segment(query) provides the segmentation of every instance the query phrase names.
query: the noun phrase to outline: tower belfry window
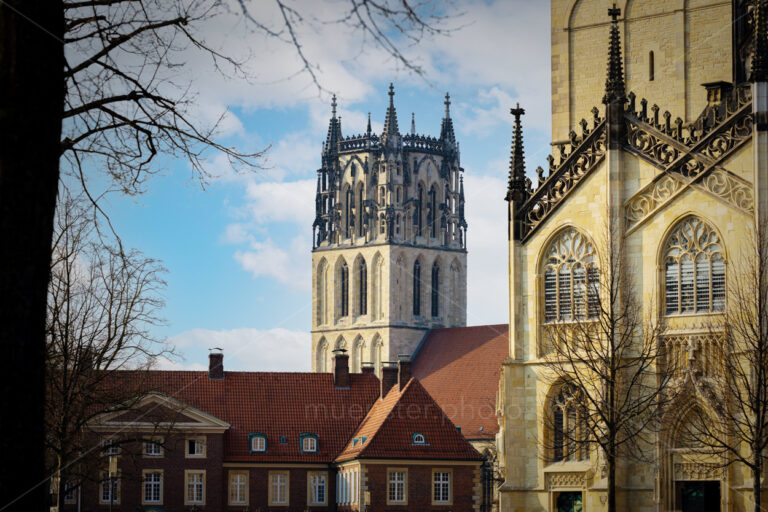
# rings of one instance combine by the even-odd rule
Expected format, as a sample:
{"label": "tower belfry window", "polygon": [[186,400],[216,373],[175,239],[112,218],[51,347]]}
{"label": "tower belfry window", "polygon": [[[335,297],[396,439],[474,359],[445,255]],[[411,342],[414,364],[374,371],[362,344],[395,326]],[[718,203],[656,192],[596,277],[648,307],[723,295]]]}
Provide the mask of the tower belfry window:
{"label": "tower belfry window", "polygon": [[431,311],[432,317],[439,317],[439,267],[436,261],[432,266],[431,285]]}
{"label": "tower belfry window", "polygon": [[422,214],[423,196],[423,188],[420,183],[418,186],[418,194],[415,212],[414,224],[416,229],[416,235],[421,237],[422,233],[422,220],[423,218]]}
{"label": "tower belfry window", "polygon": [[421,265],[418,260],[414,263],[413,278],[413,315],[417,316],[421,315]]}
{"label": "tower belfry window", "polygon": [[342,263],[340,271],[340,316],[343,317],[348,315],[349,313],[348,307],[349,303],[348,299],[349,293],[349,273],[348,268],[346,263]]}
{"label": "tower belfry window", "polygon": [[360,260],[358,273],[359,283],[359,314],[363,315],[367,314],[367,269],[366,264],[364,260]]}
{"label": "tower belfry window", "polygon": [[437,235],[436,224],[436,213],[437,205],[436,196],[437,196],[435,187],[433,185],[429,192],[428,220],[427,224],[430,230],[430,236],[435,239]]}

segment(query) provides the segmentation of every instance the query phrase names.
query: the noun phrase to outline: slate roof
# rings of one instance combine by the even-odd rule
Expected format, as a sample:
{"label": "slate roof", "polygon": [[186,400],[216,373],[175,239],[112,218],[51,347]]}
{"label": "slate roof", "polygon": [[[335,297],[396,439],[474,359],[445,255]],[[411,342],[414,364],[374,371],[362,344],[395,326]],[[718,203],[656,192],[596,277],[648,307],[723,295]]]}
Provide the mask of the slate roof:
{"label": "slate roof", "polygon": [[[350,440],[343,452],[336,458],[337,462],[358,458],[388,458],[454,460],[482,460],[481,456],[461,434],[417,379],[411,378],[401,391],[398,383],[391,389],[384,399],[377,400]],[[417,432],[425,437],[425,444],[414,444],[414,436]]]}
{"label": "slate roof", "polygon": [[460,427],[463,435],[469,440],[494,438],[499,429],[496,413],[496,403],[502,362],[509,356],[508,324],[438,329],[430,330],[418,350],[412,363],[412,372],[451,420]]}
{"label": "slate roof", "polygon": [[[330,463],[342,450],[379,395],[379,380],[372,374],[351,374],[349,389],[334,388],[332,373],[320,373],[226,372],[224,380],[210,380],[206,371],[150,371],[142,384],[142,388],[160,392],[227,422],[233,426],[225,432],[224,461]],[[299,437],[303,432],[318,435],[318,453],[301,453]],[[267,435],[267,453],[250,453],[249,438],[250,433],[261,433]],[[283,435],[287,443],[279,442]]]}

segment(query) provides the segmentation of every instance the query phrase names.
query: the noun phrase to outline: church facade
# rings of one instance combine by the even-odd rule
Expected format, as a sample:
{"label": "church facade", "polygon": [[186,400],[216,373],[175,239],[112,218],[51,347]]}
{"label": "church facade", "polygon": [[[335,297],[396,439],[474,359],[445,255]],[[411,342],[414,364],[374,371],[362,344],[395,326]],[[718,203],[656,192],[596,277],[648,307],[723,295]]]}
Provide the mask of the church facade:
{"label": "church facade", "polygon": [[413,118],[410,133],[400,134],[394,100],[394,88],[390,84],[389,101],[382,134],[373,134],[369,120],[366,134],[342,137],[341,118],[336,116],[336,100],[334,96],[328,135],[322,151],[322,167],[318,170],[315,220],[313,224],[312,280],[313,300],[312,327],[312,370],[318,372],[329,371],[332,351],[341,349],[349,351],[351,372],[360,372],[364,363],[372,363],[378,375],[384,362],[396,360],[399,354],[411,355],[430,328],[464,326],[466,322],[466,222],[464,214],[463,170],[450,112],[450,97],[446,95],[444,116],[439,138],[416,134]]}
{"label": "church facade", "polygon": [[[765,61],[765,3],[736,0],[621,0],[552,0],[552,135],[554,152],[530,180],[523,157],[523,108],[513,109],[515,128],[508,192],[510,293],[509,356],[503,363],[500,385],[498,451],[501,464],[500,511],[598,511],[607,509],[606,461],[599,449],[578,447],[567,437],[581,427],[580,413],[561,375],[552,370],[551,332],[566,332],[599,317],[592,294],[605,293],[605,263],[614,257],[605,248],[622,246],[621,261],[639,318],[658,328],[658,342],[668,357],[680,362],[670,388],[675,394],[650,442],[642,446],[644,462],[621,458],[616,466],[618,510],[657,511],[750,510],[753,484],[744,464],[730,464],[681,435],[693,411],[715,411],[718,333],[711,329],[730,307],[726,284],[735,279],[740,259],[749,252],[752,233],[768,219],[768,112]],[[723,421],[713,412],[709,421]]]}

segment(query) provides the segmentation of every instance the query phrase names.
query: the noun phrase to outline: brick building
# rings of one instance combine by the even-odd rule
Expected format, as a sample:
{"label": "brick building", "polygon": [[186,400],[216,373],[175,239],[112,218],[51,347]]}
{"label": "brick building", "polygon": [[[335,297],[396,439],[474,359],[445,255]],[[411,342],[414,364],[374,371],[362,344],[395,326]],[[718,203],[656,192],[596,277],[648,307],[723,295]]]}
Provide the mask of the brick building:
{"label": "brick building", "polygon": [[[418,381],[412,377],[408,359],[383,367],[380,380],[368,366],[359,373],[349,373],[347,353],[336,351],[332,373],[223,372],[222,354],[212,354],[209,372],[149,371],[146,388],[153,389],[128,410],[103,414],[91,427],[94,446],[101,446],[105,465],[99,481],[85,483],[67,493],[64,510],[162,511],[189,510],[318,510],[432,510],[471,511],[480,509],[482,459]],[[110,454],[116,461],[116,476],[110,481],[107,471]]]}

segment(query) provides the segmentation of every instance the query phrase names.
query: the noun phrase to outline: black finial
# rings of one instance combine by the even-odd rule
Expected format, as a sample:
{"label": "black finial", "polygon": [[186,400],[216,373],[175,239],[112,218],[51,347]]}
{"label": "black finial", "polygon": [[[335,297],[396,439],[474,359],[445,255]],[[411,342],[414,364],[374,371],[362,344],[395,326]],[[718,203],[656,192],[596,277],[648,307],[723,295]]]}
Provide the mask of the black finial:
{"label": "black finial", "polygon": [[332,97],[332,103],[331,101],[332,111],[332,118],[336,118],[336,114],[337,104],[336,96],[335,93]]}
{"label": "black finial", "polygon": [[520,201],[524,198],[526,191],[526,183],[523,140],[521,121],[521,116],[525,114],[525,110],[518,105],[509,111],[515,117],[514,125],[509,177],[508,188],[506,200]]}
{"label": "black finial", "polygon": [[754,53],[751,68],[751,80],[754,82],[761,82],[768,81],[768,1],[764,0],[756,0],[755,6],[753,14],[754,18]]}
{"label": "black finial", "polygon": [[390,99],[390,105],[393,105],[394,90],[394,86],[392,82],[391,82],[389,86],[389,94],[388,92]]}
{"label": "black finial", "polygon": [[415,135],[416,131],[415,124],[415,114],[416,113],[412,112],[411,129],[411,134],[414,135]]}
{"label": "black finial", "polygon": [[372,131],[371,124],[371,114],[372,113],[368,112],[367,130],[366,132],[369,137]]}
{"label": "black finial", "polygon": [[450,100],[450,96],[448,92],[446,92],[444,104],[445,106],[445,116],[446,118],[450,117],[450,104],[451,104]]}
{"label": "black finial", "polygon": [[605,95],[602,102],[606,104],[617,101],[623,104],[626,98],[621,48],[620,35],[618,24],[618,18],[621,14],[621,9],[616,7],[615,2],[612,8],[609,8],[608,13],[612,19],[610,32],[609,55]]}

